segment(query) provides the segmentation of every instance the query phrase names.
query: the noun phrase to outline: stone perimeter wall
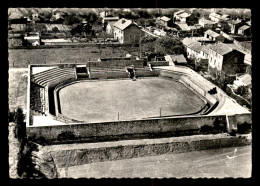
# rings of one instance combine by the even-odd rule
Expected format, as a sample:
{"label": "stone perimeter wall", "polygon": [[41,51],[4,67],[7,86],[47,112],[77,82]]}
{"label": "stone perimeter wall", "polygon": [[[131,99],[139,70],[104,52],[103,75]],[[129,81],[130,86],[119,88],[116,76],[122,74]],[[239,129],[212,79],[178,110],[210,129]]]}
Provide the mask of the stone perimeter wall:
{"label": "stone perimeter wall", "polygon": [[131,138],[136,137],[149,137],[155,135],[168,133],[172,136],[184,135],[201,134],[200,130],[203,126],[207,126],[212,127],[206,132],[210,133],[210,130],[214,130],[214,123],[219,122],[226,127],[226,116],[192,116],[188,117],[183,117],[152,119],[143,120],[123,121],[111,122],[97,123],[75,124],[69,125],[49,126],[27,127],[27,135],[30,140],[34,141],[40,138],[54,142],[61,135],[65,132],[69,132],[74,134],[75,139],[84,140],[89,140],[91,141],[97,139],[111,139],[117,136],[121,136],[125,137],[130,136]]}

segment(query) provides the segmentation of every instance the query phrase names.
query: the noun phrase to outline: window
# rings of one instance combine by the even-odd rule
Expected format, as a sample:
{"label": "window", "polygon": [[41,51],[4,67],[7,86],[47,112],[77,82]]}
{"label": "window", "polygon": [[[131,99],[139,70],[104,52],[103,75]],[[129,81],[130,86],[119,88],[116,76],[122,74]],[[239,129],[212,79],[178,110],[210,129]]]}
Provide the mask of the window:
{"label": "window", "polygon": [[236,56],[234,59],[234,63],[237,63],[238,59]]}

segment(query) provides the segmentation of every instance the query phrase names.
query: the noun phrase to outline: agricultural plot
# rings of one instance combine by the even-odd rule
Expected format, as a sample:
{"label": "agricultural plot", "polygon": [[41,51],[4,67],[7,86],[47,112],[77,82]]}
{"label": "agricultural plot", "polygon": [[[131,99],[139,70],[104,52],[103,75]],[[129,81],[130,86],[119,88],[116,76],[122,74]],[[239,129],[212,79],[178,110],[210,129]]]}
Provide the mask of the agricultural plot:
{"label": "agricultural plot", "polygon": [[59,31],[70,31],[71,27],[70,29],[70,26],[61,24],[43,24],[46,26],[47,30],[48,31],[52,31],[52,29],[56,27],[56,29],[57,27]]}
{"label": "agricultural plot", "polygon": [[100,58],[119,57],[124,57],[128,53],[135,55],[138,53],[138,47],[133,47],[128,50],[122,47],[115,47],[114,49],[111,47],[105,47],[90,46],[82,48],[77,47],[75,48],[63,48],[41,49],[31,49],[33,50],[25,49],[9,50],[9,67],[28,67],[28,64],[43,64],[66,63],[84,63],[88,61],[96,61]]}

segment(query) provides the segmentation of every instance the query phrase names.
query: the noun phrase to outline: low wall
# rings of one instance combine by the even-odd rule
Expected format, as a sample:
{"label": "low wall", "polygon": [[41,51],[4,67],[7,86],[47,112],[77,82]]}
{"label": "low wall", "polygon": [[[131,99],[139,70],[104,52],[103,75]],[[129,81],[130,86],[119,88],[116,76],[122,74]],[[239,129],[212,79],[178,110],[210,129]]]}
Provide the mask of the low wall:
{"label": "low wall", "polygon": [[134,60],[136,59],[130,60],[123,60],[125,59],[120,60],[116,59],[118,60],[104,61],[99,61],[87,62],[89,67],[91,68],[92,67],[101,67],[105,68],[118,67],[124,67],[128,66],[133,65],[136,67],[143,67],[144,65],[144,60]]}
{"label": "low wall", "polygon": [[158,76],[159,74],[159,72],[158,71],[154,71],[142,70],[138,70],[134,71],[136,72],[136,77],[145,77]]}
{"label": "low wall", "polygon": [[211,95],[205,90],[202,87],[204,86],[201,86],[197,84],[196,84],[188,78],[184,76],[183,75],[180,79],[180,83],[181,82],[187,86],[193,89],[194,90],[206,99],[208,103],[211,103],[209,104],[214,105],[216,103],[217,99]]}
{"label": "low wall", "polygon": [[152,65],[153,66],[169,66],[169,61],[149,61],[148,63]]}
{"label": "low wall", "polygon": [[249,114],[245,114],[229,115],[227,116],[228,132],[230,132],[230,133],[235,131],[239,133],[247,133],[251,132],[252,122],[252,120],[251,113],[247,113]]}
{"label": "low wall", "polygon": [[181,74],[175,73],[173,71],[161,70],[155,70],[158,71],[160,74],[160,76],[170,78],[177,80],[179,80],[181,76]]}
{"label": "low wall", "polygon": [[149,156],[153,156],[165,154],[173,154],[212,149],[217,149],[221,148],[242,146],[251,144],[251,140],[246,137],[248,136],[234,137],[222,135],[206,135],[204,136],[196,136],[172,138],[166,138],[151,140],[137,140],[114,142],[109,142],[105,144],[91,144],[77,145],[72,148],[65,147],[65,145],[59,145],[58,151],[51,151],[50,153],[54,160],[56,166],[59,168],[98,162],[111,161],[123,159],[135,158]]}
{"label": "low wall", "polygon": [[91,72],[90,75],[90,79],[96,79],[100,78],[103,79],[107,79],[112,78],[110,79],[119,78],[128,78],[128,73],[127,75],[126,71],[101,71],[99,72]]}
{"label": "low wall", "polygon": [[207,133],[213,132],[216,122],[218,122],[226,128],[226,116],[192,116],[188,117],[180,117],[170,118],[141,120],[125,121],[112,122],[94,123],[79,124],[67,125],[51,126],[27,127],[27,134],[29,139],[36,142],[38,138],[43,138],[47,141],[51,141],[52,143],[59,142],[57,139],[58,138],[66,133],[72,134],[76,141],[79,140],[95,141],[96,140],[110,140],[114,138],[122,140],[122,139],[133,138],[159,136],[161,137],[165,135],[172,136],[177,136],[198,134],[202,133],[201,129],[207,127]]}

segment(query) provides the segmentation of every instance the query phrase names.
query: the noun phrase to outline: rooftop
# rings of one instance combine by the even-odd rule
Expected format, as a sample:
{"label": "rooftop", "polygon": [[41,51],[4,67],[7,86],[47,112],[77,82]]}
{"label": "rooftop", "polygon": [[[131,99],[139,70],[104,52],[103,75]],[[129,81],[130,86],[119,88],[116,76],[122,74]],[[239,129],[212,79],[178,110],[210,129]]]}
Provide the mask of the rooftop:
{"label": "rooftop", "polygon": [[170,55],[171,58],[174,63],[175,61],[179,63],[187,63],[186,59],[183,54],[179,55]]}
{"label": "rooftop", "polygon": [[201,17],[200,22],[203,22],[205,24],[216,24],[216,22],[203,18],[202,19]]}
{"label": "rooftop", "polygon": [[208,35],[212,36],[213,37],[217,37],[221,34],[219,34],[211,30],[207,30],[205,33]]}
{"label": "rooftop", "polygon": [[120,29],[120,30],[124,30],[126,28],[133,23],[132,22],[131,20],[128,20],[124,18],[123,18],[119,20],[115,23],[114,22],[114,27],[116,27]]}
{"label": "rooftop", "polygon": [[203,45],[201,49],[201,51],[202,51],[207,54],[209,54],[209,51],[210,45]]}
{"label": "rooftop", "polygon": [[174,15],[176,15],[180,14],[184,12],[184,10],[180,10],[174,13]]}
{"label": "rooftop", "polygon": [[242,75],[238,77],[237,76],[237,80],[244,83],[245,85],[246,86],[251,84],[251,78],[252,80],[251,75],[247,74],[244,74]]}
{"label": "rooftop", "polygon": [[198,42],[194,41],[196,42],[190,44],[189,46],[188,44],[188,48],[189,48],[199,53],[200,53],[201,50],[203,46]]}
{"label": "rooftop", "polygon": [[232,51],[233,51],[233,49],[227,45],[222,43],[218,43],[214,45],[211,45],[209,48],[214,51],[221,55],[224,55]]}
{"label": "rooftop", "polygon": [[221,16],[222,15],[215,13],[217,12],[214,12],[209,15],[210,16],[214,16],[212,17],[220,18]]}
{"label": "rooftop", "polygon": [[238,30],[245,30],[251,27],[247,25],[245,25],[241,26]]}
{"label": "rooftop", "polygon": [[174,23],[179,26],[182,31],[190,31],[190,27],[185,23]]}
{"label": "rooftop", "polygon": [[119,17],[104,17],[103,20],[119,20]]}
{"label": "rooftop", "polygon": [[160,18],[160,19],[167,22],[171,20],[171,19],[165,16],[161,17]]}
{"label": "rooftop", "polygon": [[184,12],[182,13],[177,15],[180,17],[185,18],[190,16],[191,14]]}
{"label": "rooftop", "polygon": [[237,20],[231,20],[227,22],[230,24],[237,24],[241,23],[241,20],[239,19],[235,19]]}
{"label": "rooftop", "polygon": [[187,37],[182,40],[182,41],[185,46],[187,46],[191,44],[192,43],[197,42]]}

